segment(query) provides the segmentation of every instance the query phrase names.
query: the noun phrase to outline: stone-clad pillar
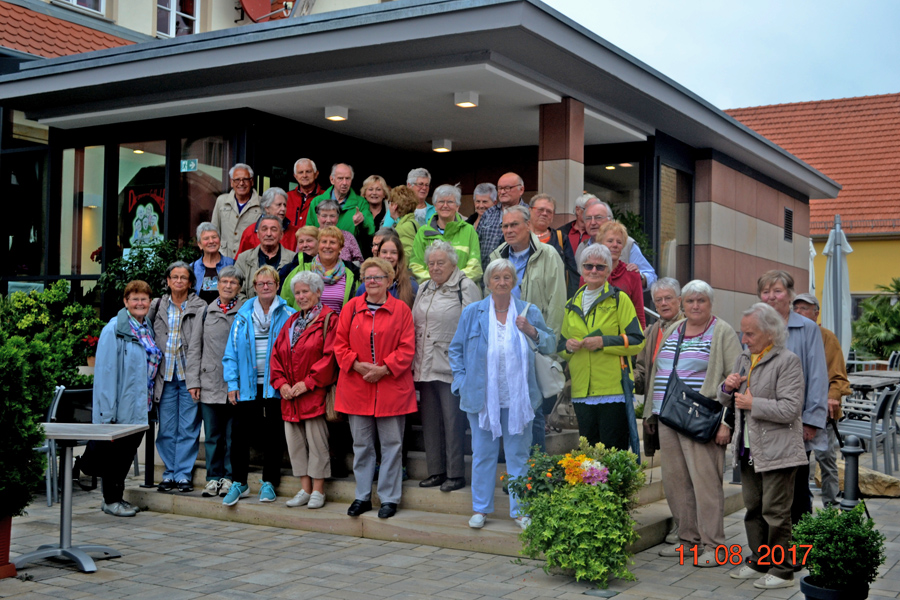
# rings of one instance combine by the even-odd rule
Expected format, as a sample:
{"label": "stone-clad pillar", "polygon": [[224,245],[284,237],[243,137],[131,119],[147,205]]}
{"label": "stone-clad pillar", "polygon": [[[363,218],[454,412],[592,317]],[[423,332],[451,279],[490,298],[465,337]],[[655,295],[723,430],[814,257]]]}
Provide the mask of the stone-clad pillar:
{"label": "stone-clad pillar", "polygon": [[584,104],[571,98],[565,98],[559,103],[540,105],[539,180],[539,191],[553,196],[557,201],[556,224],[567,222],[574,217],[574,203],[576,198],[582,194],[584,183]]}

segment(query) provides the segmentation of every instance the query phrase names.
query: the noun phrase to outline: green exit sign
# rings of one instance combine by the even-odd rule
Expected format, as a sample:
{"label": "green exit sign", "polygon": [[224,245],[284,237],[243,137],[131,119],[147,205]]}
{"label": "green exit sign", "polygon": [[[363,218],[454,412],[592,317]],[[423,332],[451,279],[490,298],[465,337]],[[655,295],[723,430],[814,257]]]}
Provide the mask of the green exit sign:
{"label": "green exit sign", "polygon": [[181,160],[181,164],[180,171],[184,173],[185,172],[196,172],[198,168],[198,159],[185,159]]}

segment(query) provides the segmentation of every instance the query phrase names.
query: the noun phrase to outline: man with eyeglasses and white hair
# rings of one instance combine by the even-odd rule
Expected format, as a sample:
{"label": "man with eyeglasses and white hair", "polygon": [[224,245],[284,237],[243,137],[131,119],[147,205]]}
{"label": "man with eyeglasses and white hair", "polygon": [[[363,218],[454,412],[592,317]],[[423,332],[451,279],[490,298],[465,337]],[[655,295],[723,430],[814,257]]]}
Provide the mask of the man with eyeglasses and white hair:
{"label": "man with eyeglasses and white hair", "polygon": [[301,158],[294,163],[294,177],[298,184],[297,188],[288,192],[286,217],[290,220],[293,229],[298,229],[306,225],[307,216],[311,202],[325,191],[317,181],[319,173],[315,164],[311,159]]}
{"label": "man with eyeglasses and white hair", "polygon": [[528,206],[521,200],[524,193],[524,182],[518,174],[509,172],[499,178],[497,185],[498,202],[484,212],[476,230],[479,238],[483,270],[490,261],[490,254],[504,242],[504,235],[501,227],[503,211],[517,205]]}
{"label": "man with eyeglasses and white hair", "polygon": [[220,235],[220,253],[230,258],[235,258],[240,242],[241,236],[245,229],[252,224],[256,223],[263,212],[260,203],[260,198],[253,186],[254,182],[254,171],[249,165],[242,163],[237,163],[229,171],[232,190],[228,193],[220,195],[217,199],[210,221]]}

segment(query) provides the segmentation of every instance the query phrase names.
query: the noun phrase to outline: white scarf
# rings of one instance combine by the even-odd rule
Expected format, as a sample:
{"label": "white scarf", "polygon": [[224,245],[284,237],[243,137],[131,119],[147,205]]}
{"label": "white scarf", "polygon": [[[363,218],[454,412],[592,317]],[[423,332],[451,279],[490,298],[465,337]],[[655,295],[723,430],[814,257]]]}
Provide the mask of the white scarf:
{"label": "white scarf", "polygon": [[497,319],[493,297],[491,297],[490,306],[487,361],[487,396],[485,404],[479,414],[479,428],[492,433],[492,440],[502,436],[502,429],[500,421],[499,391],[498,386],[490,383],[498,380],[499,356],[502,351],[505,355],[506,378],[509,392],[509,409],[508,430],[511,435],[520,435],[534,418],[535,414],[531,405],[527,377],[527,361],[533,359],[525,337],[516,325],[517,312],[514,298],[510,298],[506,322],[507,332],[505,348],[499,348],[496,343],[497,331]]}

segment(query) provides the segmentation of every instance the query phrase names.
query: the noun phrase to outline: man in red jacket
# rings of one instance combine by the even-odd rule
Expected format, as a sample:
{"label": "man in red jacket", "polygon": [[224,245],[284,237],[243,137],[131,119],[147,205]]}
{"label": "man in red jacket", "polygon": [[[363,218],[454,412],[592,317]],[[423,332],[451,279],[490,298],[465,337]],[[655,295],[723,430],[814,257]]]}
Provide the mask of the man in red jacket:
{"label": "man in red jacket", "polygon": [[317,183],[318,173],[315,163],[311,159],[301,158],[294,163],[294,177],[298,184],[297,188],[288,192],[287,209],[286,217],[291,221],[294,229],[305,226],[309,206],[313,198],[323,193],[324,189]]}

